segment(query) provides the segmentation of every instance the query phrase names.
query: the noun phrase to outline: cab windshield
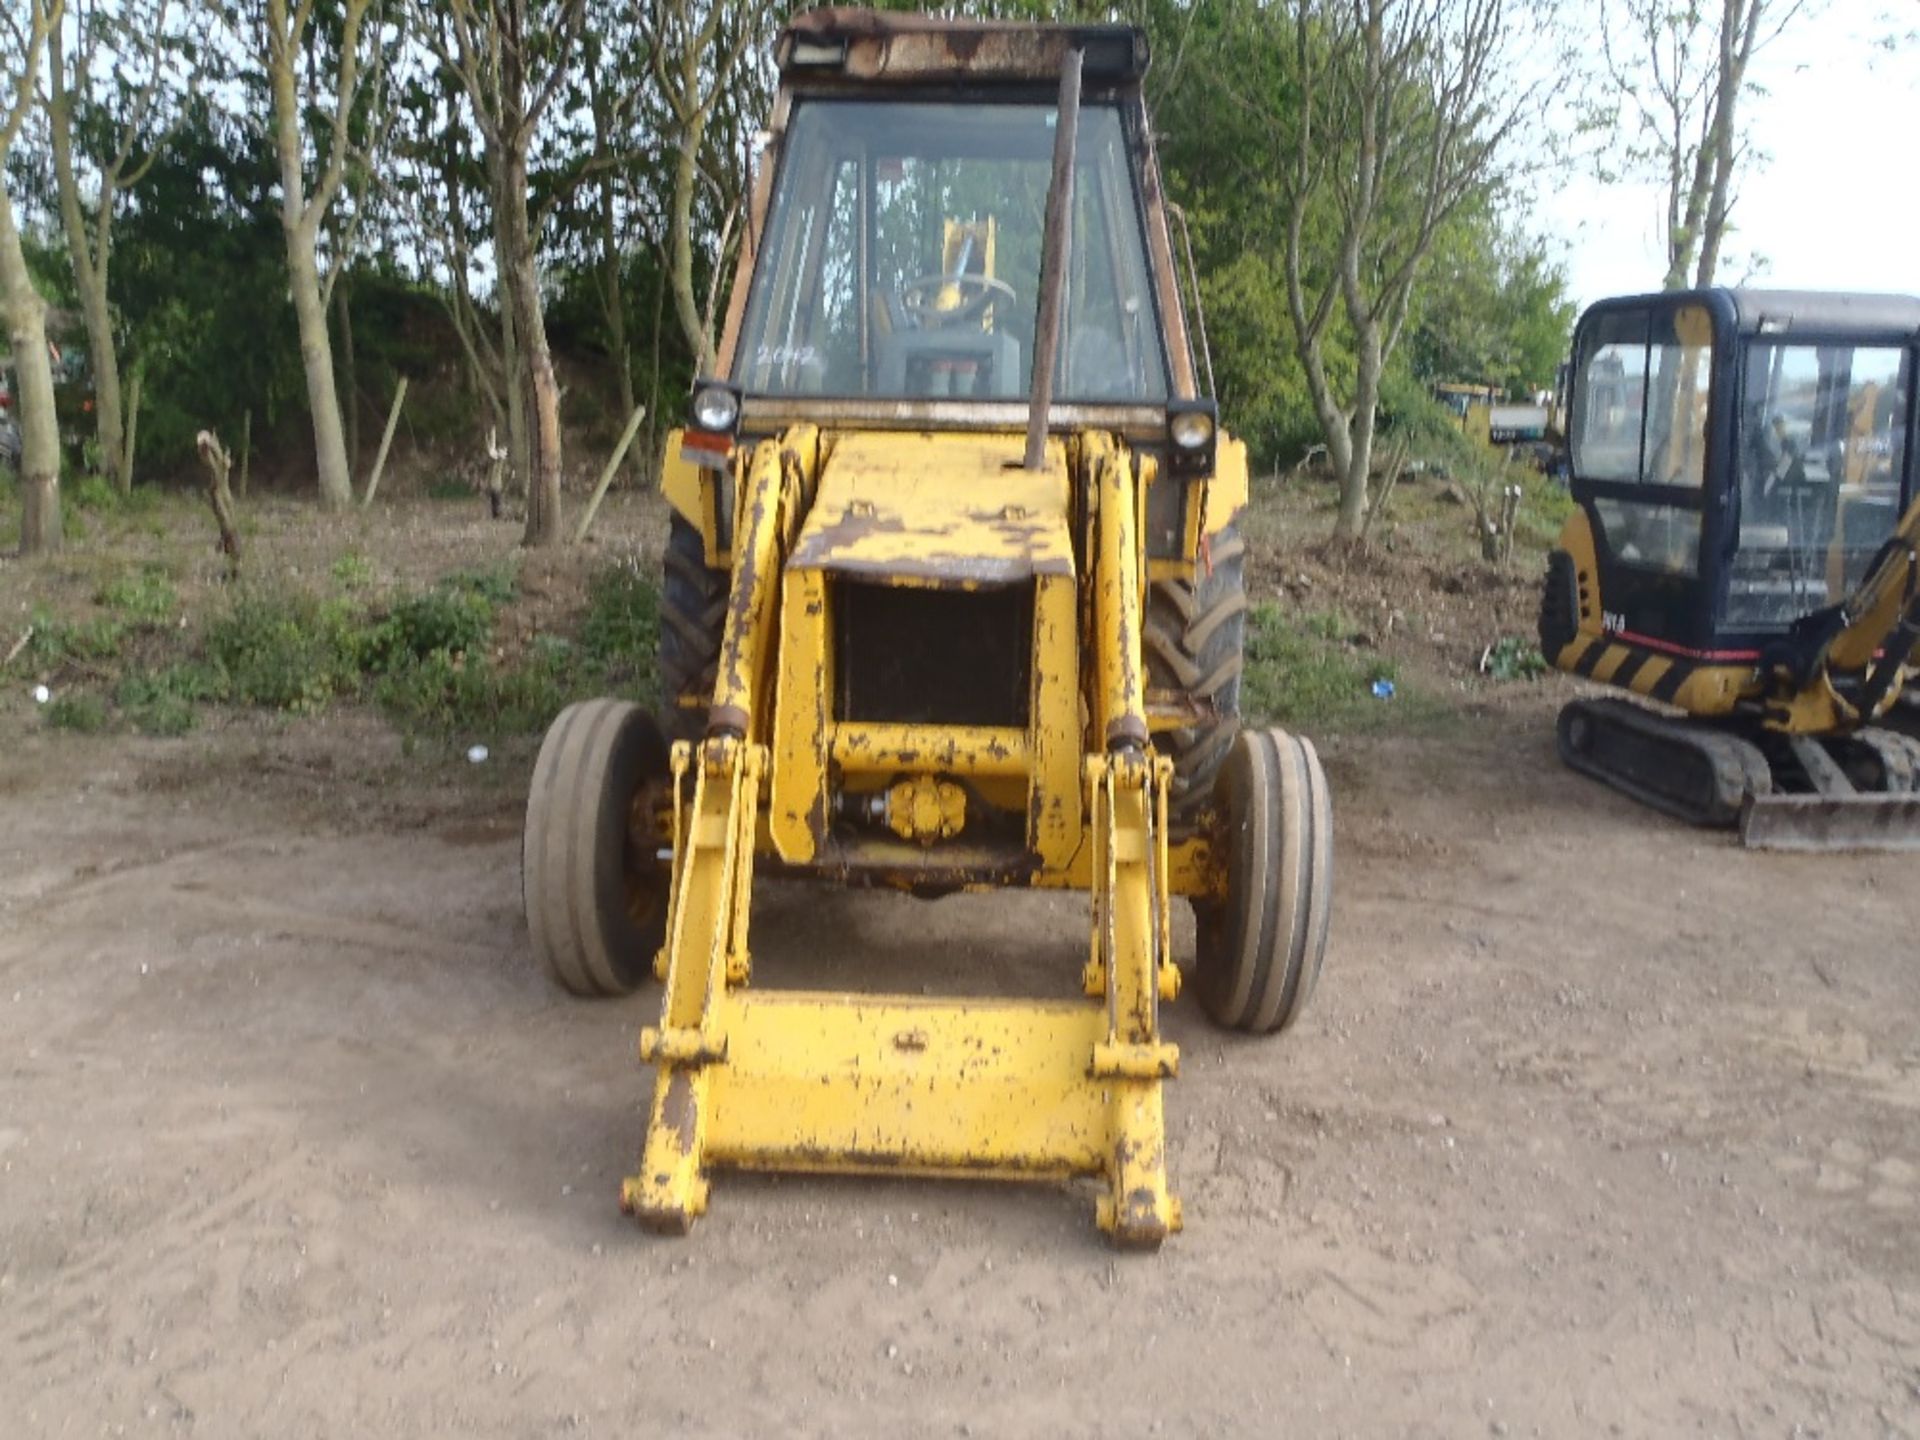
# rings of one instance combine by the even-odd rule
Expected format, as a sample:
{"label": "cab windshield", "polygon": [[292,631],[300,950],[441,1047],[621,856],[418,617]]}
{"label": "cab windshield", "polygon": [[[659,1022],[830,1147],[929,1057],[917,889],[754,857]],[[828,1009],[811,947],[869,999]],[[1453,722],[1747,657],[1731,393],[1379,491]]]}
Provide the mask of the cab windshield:
{"label": "cab windshield", "polygon": [[[810,100],[796,105],[734,363],[734,381],[751,394],[1019,400],[1028,393],[1056,113],[1054,105]],[[1166,365],[1148,279],[1141,216],[1118,107],[1088,103],[1080,112],[1073,233],[1055,390],[1063,402],[1153,402],[1167,398]]]}
{"label": "cab windshield", "polygon": [[1781,628],[1812,610],[1838,602],[1863,580],[1874,558],[1897,525],[1906,501],[1907,421],[1911,352],[1899,344],[1795,344],[1753,340],[1748,345],[1743,368],[1738,455],[1739,527],[1729,595],[1728,622],[1757,629]]}

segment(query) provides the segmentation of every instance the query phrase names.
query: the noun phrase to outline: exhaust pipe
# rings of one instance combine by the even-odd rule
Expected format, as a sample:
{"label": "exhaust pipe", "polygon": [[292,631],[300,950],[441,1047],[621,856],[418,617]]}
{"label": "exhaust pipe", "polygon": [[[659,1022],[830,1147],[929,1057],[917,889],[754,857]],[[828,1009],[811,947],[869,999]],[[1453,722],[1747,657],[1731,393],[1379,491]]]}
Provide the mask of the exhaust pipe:
{"label": "exhaust pipe", "polygon": [[1068,260],[1071,252],[1075,160],[1083,59],[1080,49],[1070,48],[1062,60],[1052,171],[1046,209],[1042,266],[1034,341],[1028,428],[1024,467],[1030,471],[1044,468],[1054,373]]}

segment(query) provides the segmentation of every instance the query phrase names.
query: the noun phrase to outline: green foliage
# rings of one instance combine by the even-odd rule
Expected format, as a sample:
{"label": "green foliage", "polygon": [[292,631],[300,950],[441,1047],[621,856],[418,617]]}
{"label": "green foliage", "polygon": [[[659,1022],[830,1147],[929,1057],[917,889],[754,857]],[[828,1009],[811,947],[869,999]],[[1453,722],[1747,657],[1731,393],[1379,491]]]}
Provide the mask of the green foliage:
{"label": "green foliage", "polygon": [[132,625],[146,629],[156,628],[170,622],[179,611],[179,597],[165,568],[148,565],[135,572],[118,576],[102,585],[95,595],[96,604],[116,612]]}
{"label": "green foliage", "polygon": [[207,656],[227,677],[228,693],[236,702],[292,711],[314,711],[357,684],[364,641],[352,611],[341,601],[325,601],[295,591],[245,590],[236,596],[228,612],[211,622],[206,637]]}
{"label": "green foliage", "polygon": [[121,677],[113,699],[122,716],[140,732],[157,736],[178,736],[195,727],[200,704],[227,699],[229,684],[224,672],[206,663],[180,662],[158,670],[134,670]]}
{"label": "green foliage", "polygon": [[517,579],[510,564],[489,568],[474,568],[454,572],[445,577],[441,583],[443,587],[475,596],[494,606],[504,606],[513,600],[517,592]]}
{"label": "green foliage", "polygon": [[86,691],[81,691],[55,697],[44,709],[45,723],[52,728],[90,734],[104,729],[107,722],[106,706],[98,696]]}
{"label": "green foliage", "polygon": [[369,559],[357,552],[349,551],[337,557],[330,568],[330,574],[335,583],[345,590],[351,591],[362,590],[371,585],[374,577],[373,566]]}
{"label": "green foliage", "polygon": [[[1363,731],[1389,722],[1430,719],[1435,707],[1403,684],[1391,659],[1351,643],[1354,627],[1340,612],[1291,612],[1271,603],[1255,606],[1249,618],[1241,709],[1250,724],[1278,723],[1315,734]],[[1391,700],[1376,699],[1371,686],[1382,679],[1396,686]]]}
{"label": "green foliage", "polygon": [[31,614],[32,638],[17,663],[30,664],[37,672],[54,673],[69,665],[84,665],[111,660],[119,656],[128,627],[122,621],[106,615],[83,621],[68,621],[38,607]]}
{"label": "green foliage", "polygon": [[652,581],[632,562],[613,565],[598,573],[590,583],[587,613],[582,626],[580,648],[588,664],[612,681],[626,683],[652,679],[658,635],[658,593]]}
{"label": "green foliage", "polygon": [[443,650],[405,661],[379,679],[373,688],[373,700],[406,730],[449,738],[539,733],[568,702],[595,692],[590,671],[580,665],[572,646],[537,646],[516,665],[498,666],[484,656],[455,656]]}
{"label": "green foliage", "polygon": [[445,583],[437,588],[399,600],[385,619],[369,628],[358,640],[360,668],[374,674],[390,672],[412,662],[440,655],[456,659],[484,646],[492,631],[495,609],[493,603],[476,592]]}
{"label": "green foliage", "polygon": [[1528,637],[1509,635],[1500,638],[1490,647],[1482,667],[1485,674],[1497,681],[1530,680],[1545,674],[1549,667],[1536,641]]}
{"label": "green foliage", "polygon": [[1508,395],[1520,396],[1555,386],[1558,366],[1565,359],[1575,316],[1564,267],[1552,260],[1544,242],[1504,223],[1489,203],[1464,211],[1438,235],[1408,330],[1407,356],[1411,372],[1428,384],[1439,381],[1493,384]]}

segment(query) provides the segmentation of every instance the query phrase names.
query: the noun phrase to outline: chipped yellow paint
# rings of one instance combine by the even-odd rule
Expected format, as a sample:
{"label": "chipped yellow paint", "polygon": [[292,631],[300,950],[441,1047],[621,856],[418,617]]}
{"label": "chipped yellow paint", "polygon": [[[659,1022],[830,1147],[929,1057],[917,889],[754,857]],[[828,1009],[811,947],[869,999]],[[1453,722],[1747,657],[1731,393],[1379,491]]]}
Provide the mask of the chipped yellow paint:
{"label": "chipped yellow paint", "polygon": [[1205,529],[1208,536],[1217,535],[1236,520],[1248,504],[1250,491],[1249,464],[1246,445],[1243,441],[1228,436],[1223,432],[1218,439],[1214,475],[1206,488]]}
{"label": "chipped yellow paint", "polygon": [[[1181,1224],[1167,1181],[1161,1083],[1178,1071],[1178,1050],[1161,1037],[1158,1008],[1180,988],[1170,952],[1172,894],[1220,897],[1225,881],[1203,838],[1168,843],[1169,762],[1148,748],[1141,625],[1147,572],[1140,509],[1153,473],[1113,437],[1091,434],[1051,443],[1045,471],[1016,470],[1019,436],[817,435],[803,428],[760,442],[741,458],[735,565],[707,739],[676,749],[675,851],[661,1023],[643,1036],[643,1055],[660,1072],[641,1170],[623,1188],[625,1204],[653,1226],[683,1229],[705,1208],[710,1165],[837,1170],[964,1171],[1009,1176],[1103,1173],[1097,1220],[1123,1245],[1153,1246]],[[1086,889],[1093,899],[1088,1000],[1072,1004],[748,993],[751,879],[756,851],[803,868],[914,886],[1009,884]],[[1032,691],[1026,728],[849,723],[834,714],[834,586],[847,576],[878,584],[1034,585]],[[974,806],[1016,806],[1025,791],[1026,853],[971,839]],[[870,828],[852,840],[835,806],[851,804]]]}
{"label": "chipped yellow paint", "polygon": [[1022,581],[1038,575],[1073,576],[1075,569],[1068,519],[1070,487],[1065,448],[1058,440],[1049,444],[1047,469],[1036,473],[1019,468],[1024,442],[1018,435],[860,433],[833,437],[816,496],[788,565],[796,569],[820,569],[899,584],[923,583],[964,587]]}

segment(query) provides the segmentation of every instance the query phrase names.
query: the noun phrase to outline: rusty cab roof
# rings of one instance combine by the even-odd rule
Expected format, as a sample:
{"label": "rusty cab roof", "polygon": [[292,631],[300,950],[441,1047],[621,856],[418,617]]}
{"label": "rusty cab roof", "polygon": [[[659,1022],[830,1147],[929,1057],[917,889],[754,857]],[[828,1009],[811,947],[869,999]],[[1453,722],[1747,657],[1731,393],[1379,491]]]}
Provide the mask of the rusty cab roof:
{"label": "rusty cab roof", "polygon": [[1087,82],[1100,87],[1138,85],[1150,61],[1147,37],[1139,27],[1116,24],[1058,24],[962,19],[835,6],[808,10],[791,20],[776,42],[775,57],[784,82],[835,78],[862,83],[929,84],[1035,84],[1057,81],[1064,56],[1069,48],[1080,48]]}

